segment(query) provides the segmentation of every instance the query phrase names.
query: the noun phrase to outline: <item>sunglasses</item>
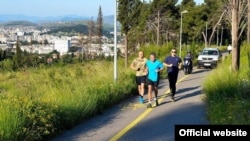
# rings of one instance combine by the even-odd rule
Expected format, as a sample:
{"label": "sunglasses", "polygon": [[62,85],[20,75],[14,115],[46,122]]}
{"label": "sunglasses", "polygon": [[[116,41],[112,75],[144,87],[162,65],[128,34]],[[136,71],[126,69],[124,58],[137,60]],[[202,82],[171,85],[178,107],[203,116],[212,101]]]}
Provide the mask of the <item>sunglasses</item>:
{"label": "sunglasses", "polygon": [[172,51],[172,53],[176,53],[176,51]]}

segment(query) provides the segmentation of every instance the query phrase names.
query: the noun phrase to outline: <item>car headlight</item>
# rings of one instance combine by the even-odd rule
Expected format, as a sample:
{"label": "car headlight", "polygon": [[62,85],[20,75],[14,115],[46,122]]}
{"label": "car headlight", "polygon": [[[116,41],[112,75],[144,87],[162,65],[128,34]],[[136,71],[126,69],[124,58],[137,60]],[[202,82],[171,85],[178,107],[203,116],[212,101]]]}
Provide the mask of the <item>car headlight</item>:
{"label": "car headlight", "polygon": [[217,57],[213,57],[213,61],[218,61],[219,58]]}

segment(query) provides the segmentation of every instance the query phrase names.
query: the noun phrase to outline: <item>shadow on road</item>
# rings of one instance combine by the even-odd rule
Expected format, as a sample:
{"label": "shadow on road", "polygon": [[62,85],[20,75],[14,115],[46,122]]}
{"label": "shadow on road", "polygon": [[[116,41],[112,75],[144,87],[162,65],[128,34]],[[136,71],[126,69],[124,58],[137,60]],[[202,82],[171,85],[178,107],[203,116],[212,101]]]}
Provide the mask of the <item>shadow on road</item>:
{"label": "shadow on road", "polygon": [[197,70],[191,73],[191,75],[194,74],[200,73],[208,71],[211,71],[211,69],[200,69],[198,70]]}
{"label": "shadow on road", "polygon": [[198,77],[190,79],[182,80],[181,83],[183,82],[190,81],[197,79],[201,79],[206,76],[200,76],[202,77]]}
{"label": "shadow on road", "polygon": [[[123,136],[119,141],[137,141],[141,140],[154,141],[174,141],[175,139],[174,134],[175,136],[175,125],[178,124],[208,124],[207,117],[206,119],[206,114],[205,105],[202,103],[194,103],[196,104],[192,104],[182,105],[182,107],[176,108],[173,109],[175,110],[169,110],[169,112],[160,112],[162,113],[156,116],[153,116],[153,118],[146,119],[137,126]],[[174,107],[169,106],[168,108],[172,108]],[[164,104],[166,103],[161,103]],[[172,103],[175,104],[177,103]],[[175,107],[177,106],[176,104]]]}
{"label": "shadow on road", "polygon": [[168,86],[168,81],[160,80],[160,82],[158,86],[158,90],[159,89],[166,87],[167,84]]}
{"label": "shadow on road", "polygon": [[176,101],[178,101],[182,99],[189,98],[187,97],[192,97],[200,94],[202,92],[199,90],[195,91],[191,93],[184,94],[180,95],[180,94],[185,92],[186,93],[188,91],[194,90],[199,88],[201,86],[198,86],[194,87],[181,89],[177,92],[176,97]]}

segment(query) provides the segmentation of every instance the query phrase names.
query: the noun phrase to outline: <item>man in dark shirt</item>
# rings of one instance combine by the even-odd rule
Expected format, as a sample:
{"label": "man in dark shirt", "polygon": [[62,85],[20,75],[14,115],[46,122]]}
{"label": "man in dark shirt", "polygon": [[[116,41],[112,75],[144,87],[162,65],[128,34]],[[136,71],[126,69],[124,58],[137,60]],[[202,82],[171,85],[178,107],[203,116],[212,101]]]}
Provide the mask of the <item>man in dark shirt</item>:
{"label": "man in dark shirt", "polygon": [[179,70],[181,68],[182,62],[181,58],[177,56],[176,55],[176,49],[173,48],[171,51],[171,55],[165,58],[164,63],[163,61],[164,66],[168,67],[167,68],[168,78],[169,82],[170,92],[172,100],[173,101],[175,101],[174,97],[176,92],[176,84],[178,76]]}

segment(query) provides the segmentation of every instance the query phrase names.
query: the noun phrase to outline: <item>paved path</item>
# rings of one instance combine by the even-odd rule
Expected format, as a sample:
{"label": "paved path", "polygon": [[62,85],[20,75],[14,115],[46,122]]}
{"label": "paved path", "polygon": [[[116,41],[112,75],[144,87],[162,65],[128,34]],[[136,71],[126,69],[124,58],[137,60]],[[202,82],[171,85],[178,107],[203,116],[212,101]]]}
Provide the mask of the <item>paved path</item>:
{"label": "paved path", "polygon": [[202,91],[202,85],[204,80],[210,71],[210,69],[200,69],[195,71],[190,75],[184,75],[181,70],[179,74],[179,80],[177,85],[176,102],[171,102],[170,97],[166,94],[169,90],[168,79],[161,80],[159,87],[159,106],[148,109],[146,108],[146,104],[139,104],[136,97],[134,96],[123,102],[106,111],[103,115],[99,115],[93,118],[55,138],[53,141],[117,141],[115,140],[124,141],[174,141],[174,125],[179,124],[208,124],[206,117],[206,103],[203,101],[204,95]]}

